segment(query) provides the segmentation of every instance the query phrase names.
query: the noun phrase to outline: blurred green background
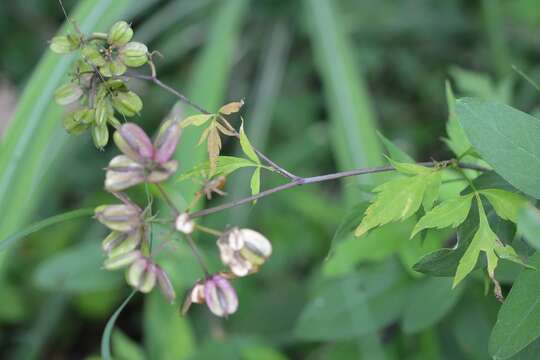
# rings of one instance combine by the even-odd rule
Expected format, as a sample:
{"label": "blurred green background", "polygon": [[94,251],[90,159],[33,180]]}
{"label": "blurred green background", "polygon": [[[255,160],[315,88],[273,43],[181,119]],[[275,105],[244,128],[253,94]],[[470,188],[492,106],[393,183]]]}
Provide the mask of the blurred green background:
{"label": "blurred green background", "polygon": [[[252,142],[278,163],[302,177],[360,167],[382,165],[384,148],[377,130],[418,160],[444,160],[451,156],[443,141],[447,113],[444,82],[450,79],[456,94],[496,99],[530,112],[538,112],[538,92],[511,69],[514,64],[533,78],[540,78],[540,8],[537,0],[432,1],[424,0],[175,0],[127,0],[65,1],[65,6],[85,31],[107,31],[113,21],[125,19],[133,23],[135,38],[164,55],[156,60],[159,77],[213,112],[226,102],[245,98],[245,126]],[[409,241],[406,225],[390,226],[361,240],[346,236],[327,258],[336,229],[352,207],[369,197],[368,190],[382,177],[360,177],[343,181],[294,189],[205,219],[208,226],[245,225],[263,232],[274,244],[274,254],[259,274],[235,282],[240,298],[239,312],[225,320],[213,317],[205,308],[196,305],[187,317],[179,317],[178,304],[169,307],[156,291],[149,296],[136,295],[121,314],[111,343],[114,359],[487,359],[487,342],[499,305],[491,295],[485,296],[482,276],[473,277],[456,290],[450,291],[451,278],[426,277],[411,268],[426,253],[452,242],[454,233],[440,232]],[[3,141],[0,150],[0,235],[2,239],[31,222],[73,209],[92,206],[113,200],[102,190],[103,168],[116,151],[111,145],[103,153],[95,150],[87,136],[68,138],[61,128],[62,109],[52,102],[52,92],[69,69],[69,58],[50,54],[46,44],[65,20],[55,0],[0,1],[0,132]],[[106,229],[89,219],[79,219],[36,232],[0,255],[0,357],[4,359],[99,359],[101,337],[106,321],[130,292],[120,274],[101,271],[100,243]],[[168,113],[189,114],[192,110],[149,83],[132,81],[130,85],[143,97],[144,108],[138,122],[151,133]],[[171,272],[177,293],[182,294],[201,275],[186,247],[182,243],[160,254],[159,261]],[[204,149],[192,147],[197,137],[186,130],[179,155],[182,170],[186,170],[204,155]],[[225,189],[231,199],[249,194],[249,172],[241,171],[230,178]],[[214,240],[199,238],[206,257],[215,272],[220,269]],[[193,196],[194,185],[170,183],[169,187],[185,197]],[[519,359],[536,359],[540,344],[532,343]],[[505,284],[513,281],[517,269],[510,266],[499,274]],[[264,189],[284,181],[269,173],[261,182]],[[226,142],[225,153],[240,153],[235,143]],[[156,241],[166,230],[154,229]]]}

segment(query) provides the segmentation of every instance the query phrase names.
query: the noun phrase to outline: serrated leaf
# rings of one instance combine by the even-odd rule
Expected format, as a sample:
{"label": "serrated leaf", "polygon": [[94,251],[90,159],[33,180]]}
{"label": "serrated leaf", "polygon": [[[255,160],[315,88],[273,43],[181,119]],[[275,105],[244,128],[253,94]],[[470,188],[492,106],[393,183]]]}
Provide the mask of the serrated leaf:
{"label": "serrated leaf", "polygon": [[497,256],[501,259],[510,261],[523,266],[530,269],[534,269],[534,267],[524,262],[521,258],[511,246],[507,245],[506,246],[500,247],[495,248],[495,252]]}
{"label": "serrated leaf", "polygon": [[244,100],[242,100],[238,102],[232,102],[222,106],[219,110],[219,113],[226,115],[229,115],[237,112],[241,109],[244,104]]}
{"label": "serrated leaf", "polygon": [[221,140],[218,129],[216,127],[212,127],[209,132],[207,143],[208,153],[210,164],[210,173],[211,177],[215,173],[217,164],[217,159],[219,156],[221,148]]}
{"label": "serrated leaf", "polygon": [[424,215],[418,222],[412,232],[411,237],[412,238],[419,232],[425,229],[434,228],[441,229],[450,226],[454,228],[460,225],[468,216],[471,205],[473,194],[458,197],[454,199],[450,199],[443,202]]}
{"label": "serrated leaf", "polygon": [[[261,174],[260,167],[257,167],[253,173],[251,179],[250,184],[252,196],[253,195],[259,194],[260,190],[260,176]],[[256,201],[255,199],[254,204]]]}
{"label": "serrated leaf", "polygon": [[[258,167],[259,165],[247,159],[237,157],[227,156],[220,156],[217,158],[215,171],[213,175],[214,177],[221,176],[221,175],[226,176],[237,170],[241,168],[250,167]],[[183,181],[189,179],[193,177],[201,177],[208,178],[210,173],[211,166],[209,160],[203,163],[198,165],[192,169],[180,175],[177,179],[177,181]]]}
{"label": "serrated leaf", "polygon": [[527,242],[537,250],[540,250],[540,210],[531,205],[522,208],[518,216],[518,227],[519,231],[525,238]]}
{"label": "serrated leaf", "polygon": [[260,161],[251,144],[244,130],[243,123],[242,123],[240,127],[240,142],[242,149],[248,158],[255,162],[259,164],[261,162]]}
{"label": "serrated leaf", "polygon": [[517,223],[519,210],[525,206],[528,200],[520,194],[500,189],[485,189],[485,190],[478,191],[487,198],[495,210],[498,216],[504,219]]}
{"label": "serrated leaf", "polygon": [[[497,319],[490,338],[489,347],[489,353],[495,359],[507,359],[516,354],[536,339],[540,337],[540,272],[537,270],[532,270],[526,269],[520,273],[513,285],[511,290],[500,309]],[[529,259],[530,264],[537,268],[540,268],[540,253],[537,253]]]}
{"label": "serrated leaf", "polygon": [[361,236],[370,230],[378,226],[386,224],[393,221],[403,220],[414,214],[421,206],[428,180],[428,176],[418,175],[417,176],[394,179],[379,186],[373,190],[378,193],[372,203],[368,208],[360,224],[354,232],[357,237]]}
{"label": "serrated leaf", "polygon": [[423,200],[422,204],[425,211],[428,211],[432,209],[435,202],[439,196],[440,187],[442,182],[442,171],[433,171],[432,173],[427,175],[426,183],[427,182]]}
{"label": "serrated leaf", "polygon": [[456,101],[456,110],[458,118],[470,141],[485,161],[500,175],[519,190],[536,198],[540,198],[540,148],[537,143],[540,136],[540,121],[534,117],[504,104],[467,98]]}
{"label": "serrated leaf", "polygon": [[500,243],[495,233],[491,229],[488,222],[483,208],[480,201],[478,199],[479,209],[479,227],[472,240],[471,243],[460,260],[456,272],[453,283],[453,287],[457,286],[470,272],[474,269],[481,251],[483,251],[486,255],[488,263],[488,274],[493,278],[495,269],[497,265],[498,259],[494,251],[495,247],[497,247],[497,242]]}
{"label": "serrated leaf", "polygon": [[396,161],[391,158],[387,157],[388,160],[395,169],[399,172],[406,175],[424,175],[434,173],[432,172],[437,171],[432,168],[429,168],[424,166],[413,163],[401,162]]}
{"label": "serrated leaf", "polygon": [[182,120],[180,124],[184,128],[192,125],[195,126],[199,126],[203,125],[215,116],[214,114],[200,114],[196,115],[190,116]]}
{"label": "serrated leaf", "polygon": [[377,134],[381,140],[389,155],[389,157],[397,161],[407,163],[415,163],[414,159],[387,138],[381,133],[377,130]]}

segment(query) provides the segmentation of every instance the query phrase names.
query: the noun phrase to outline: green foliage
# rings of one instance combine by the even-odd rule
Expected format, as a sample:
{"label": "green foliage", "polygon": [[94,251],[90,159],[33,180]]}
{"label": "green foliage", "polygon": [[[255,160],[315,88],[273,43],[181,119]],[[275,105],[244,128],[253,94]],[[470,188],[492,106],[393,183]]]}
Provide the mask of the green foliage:
{"label": "green foliage", "polygon": [[419,232],[425,229],[434,228],[441,229],[450,226],[454,228],[460,225],[468,216],[474,194],[470,194],[465,196],[461,196],[457,198],[444,201],[428,212],[421,218],[415,226],[411,235],[411,239]]}
{"label": "green foliage", "polygon": [[535,143],[540,136],[540,120],[504,104],[467,98],[456,101],[456,110],[458,118],[472,144],[485,161],[489,163],[494,169],[500,175],[519,190],[529,195],[540,198],[540,191],[537,185],[540,181],[540,150]]}
{"label": "green foliage", "polygon": [[[260,168],[262,165],[253,162],[247,159],[229,156],[219,156],[217,159],[213,177],[226,176],[241,168],[252,167]],[[196,177],[208,178],[211,171],[211,165],[209,160],[198,165],[194,168],[180,175],[177,179],[177,181],[182,181]]]}
{"label": "green foliage", "polygon": [[518,228],[525,238],[529,244],[535,248],[536,250],[540,250],[540,211],[532,205],[530,205],[521,209],[518,216]]}
{"label": "green foliage", "polygon": [[134,296],[138,292],[134,290],[124,301],[117,309],[112,315],[107,322],[105,328],[103,332],[101,343],[101,355],[104,360],[112,360],[111,351],[111,337],[113,333],[114,327],[117,320],[123,310]]}

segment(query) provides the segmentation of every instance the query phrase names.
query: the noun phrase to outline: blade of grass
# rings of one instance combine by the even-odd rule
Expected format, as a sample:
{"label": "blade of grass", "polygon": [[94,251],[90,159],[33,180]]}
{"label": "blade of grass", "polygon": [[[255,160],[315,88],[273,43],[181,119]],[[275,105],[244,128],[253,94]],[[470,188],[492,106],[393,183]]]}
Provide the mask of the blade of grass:
{"label": "blade of grass", "polygon": [[116,321],[121,313],[125,307],[137,292],[135,289],[124,301],[113,314],[108,321],[105,328],[102,336],[101,347],[101,355],[104,360],[112,360],[110,347],[111,341],[111,337]]}
{"label": "blade of grass", "polygon": [[85,208],[71,211],[56,215],[40,221],[26,227],[10,235],[1,241],[0,242],[0,252],[4,251],[17,241],[27,236],[44,228],[66,221],[86,216],[91,216],[94,212],[94,208]]}

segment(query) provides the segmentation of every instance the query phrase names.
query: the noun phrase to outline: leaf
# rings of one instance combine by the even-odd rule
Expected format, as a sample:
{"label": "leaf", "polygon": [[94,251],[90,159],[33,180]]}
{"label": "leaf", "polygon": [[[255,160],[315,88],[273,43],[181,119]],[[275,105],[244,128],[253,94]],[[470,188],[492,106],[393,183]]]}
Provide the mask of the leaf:
{"label": "leaf", "polygon": [[433,168],[429,168],[424,166],[413,163],[399,162],[387,157],[387,159],[396,170],[401,173],[407,175],[425,175],[433,173],[435,170]]}
{"label": "leaf", "polygon": [[115,359],[120,360],[145,360],[146,357],[142,348],[134,341],[122,332],[119,330],[115,330],[112,335],[112,346],[115,355]]}
{"label": "leaf", "polygon": [[525,207],[519,212],[518,219],[518,228],[519,232],[523,234],[527,242],[537,250],[540,250],[540,210],[531,205]]}
{"label": "leaf", "polygon": [[519,190],[536,198],[540,198],[540,148],[537,144],[540,137],[540,120],[504,104],[467,98],[456,101],[456,109],[459,120],[469,139],[482,158],[490,164],[496,172]]}
{"label": "leaf", "polygon": [[480,194],[484,195],[489,201],[495,210],[498,216],[505,220],[509,220],[517,224],[518,214],[519,210],[525,206],[528,200],[520,194],[500,189],[486,189],[484,190],[480,190]]}
{"label": "leaf", "polygon": [[415,333],[425,329],[435,324],[445,316],[453,307],[461,297],[464,287],[462,286],[452,290],[452,280],[448,278],[426,278],[417,283],[412,289],[410,298],[407,305],[404,310],[402,325],[403,331],[408,334]]}
{"label": "leaf", "polygon": [[343,240],[350,235],[352,235],[353,231],[357,225],[358,214],[363,214],[370,204],[364,201],[357,204],[350,209],[343,218],[340,223],[332,238],[330,248],[328,252],[327,256],[325,260],[328,260],[334,253],[337,247]]}
{"label": "leaf", "polygon": [[354,272],[343,278],[329,280],[316,292],[301,312],[294,330],[297,337],[304,340],[319,341],[329,341],[351,339],[357,339],[359,335],[364,335],[377,330],[393,322],[400,316],[407,297],[406,287],[407,283],[397,264],[391,260],[372,268]]}
{"label": "leaf", "polygon": [[422,204],[424,211],[428,211],[432,209],[435,202],[439,196],[439,193],[442,181],[442,171],[437,170],[427,175],[426,183],[427,182],[423,200]]}
{"label": "leaf", "polygon": [[0,243],[0,252],[5,250],[17,241],[24,238],[29,235],[42,229],[62,222],[86,216],[93,216],[94,212],[94,208],[84,208],[71,211],[61,214],[53,216],[35,223],[24,228],[10,235],[4,239]]}
{"label": "leaf", "polygon": [[197,115],[193,115],[186,118],[181,121],[180,124],[183,128],[193,125],[194,126],[199,126],[203,125],[214,117],[215,117],[215,114],[199,114]]}
{"label": "leaf", "polygon": [[389,155],[389,157],[397,161],[405,163],[415,163],[414,159],[402,150],[387,138],[381,133],[377,130],[377,134],[383,143]]}
{"label": "leaf", "polygon": [[242,100],[238,102],[232,102],[222,106],[219,110],[219,114],[220,113],[224,115],[229,115],[235,113],[237,113],[241,109],[244,104],[244,100]]}
{"label": "leaf", "polygon": [[[216,161],[216,166],[214,176],[216,177],[221,175],[226,176],[237,170],[241,168],[250,167],[258,167],[259,165],[250,161],[250,160],[242,158],[229,156],[219,156]],[[183,181],[195,177],[200,176],[206,178],[209,176],[211,166],[209,161],[207,161],[180,175],[177,179],[177,181]]]}
{"label": "leaf", "polygon": [[260,161],[251,144],[244,130],[243,123],[243,121],[240,127],[240,142],[242,149],[246,155],[250,159],[254,162],[260,165]]}
{"label": "leaf", "polygon": [[[540,337],[540,272],[537,270],[524,269],[514,283],[510,292],[500,309],[497,319],[490,338],[489,347],[489,353],[495,359],[507,359],[516,354],[536,339]],[[537,268],[540,268],[540,253],[537,253],[529,259],[530,264]]]}
{"label": "leaf", "polygon": [[378,226],[386,224],[393,221],[403,220],[414,214],[420,208],[429,178],[429,176],[419,175],[412,177],[400,178],[389,181],[375,188],[374,191],[378,193],[373,201],[366,211],[360,225],[356,228],[355,233],[357,237],[361,236],[370,230]]}
{"label": "leaf", "polygon": [[257,167],[253,173],[251,179],[250,184],[252,196],[253,195],[259,194],[260,190],[260,176],[261,174],[260,167]]}
{"label": "leaf", "polygon": [[424,215],[417,223],[411,235],[411,239],[419,232],[425,229],[433,228],[440,229],[450,226],[454,228],[460,225],[468,216],[471,205],[473,194],[462,196],[454,199],[450,199],[443,202]]}
{"label": "leaf", "polygon": [[212,127],[209,133],[208,138],[208,153],[210,164],[210,173],[211,177],[215,173],[217,164],[217,159],[219,156],[221,148],[221,139],[218,131],[216,127]]}
{"label": "leaf", "polygon": [[444,139],[447,145],[458,158],[469,151],[472,147],[466,135],[457,118],[455,107],[455,98],[449,81],[446,81],[446,98],[448,106],[448,120],[446,126],[446,131],[448,138]]}
{"label": "leaf", "polygon": [[116,321],[120,314],[131,299],[137,292],[135,289],[124,301],[113,314],[109,319],[107,323],[102,336],[101,345],[101,357],[105,360],[112,360],[111,353],[110,345],[111,341],[111,337],[114,327]]}

